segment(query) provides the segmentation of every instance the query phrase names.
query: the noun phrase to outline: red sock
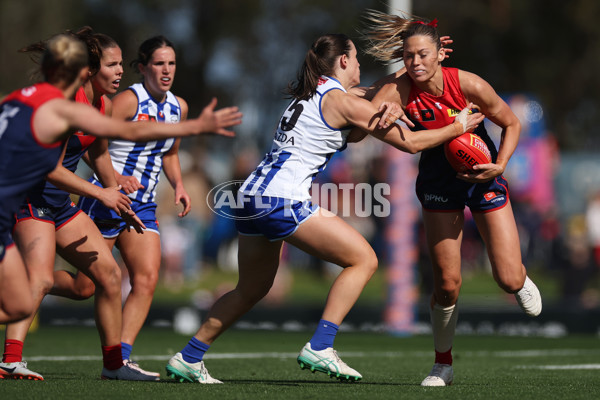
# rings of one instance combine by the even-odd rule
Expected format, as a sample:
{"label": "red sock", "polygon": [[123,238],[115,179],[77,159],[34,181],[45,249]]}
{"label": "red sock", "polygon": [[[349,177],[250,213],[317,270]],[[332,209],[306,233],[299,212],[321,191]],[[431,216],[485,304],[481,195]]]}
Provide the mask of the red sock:
{"label": "red sock", "polygon": [[18,340],[6,339],[4,346],[3,362],[5,363],[22,362],[22,357],[23,347],[24,343]]}
{"label": "red sock", "polygon": [[453,360],[452,358],[451,349],[452,351],[451,347],[448,351],[442,353],[437,351],[435,351],[435,363],[439,364],[443,364],[452,365]]}
{"label": "red sock", "polygon": [[121,344],[110,346],[102,346],[103,361],[103,365],[106,369],[111,370],[115,370],[123,366],[123,363],[121,351]]}

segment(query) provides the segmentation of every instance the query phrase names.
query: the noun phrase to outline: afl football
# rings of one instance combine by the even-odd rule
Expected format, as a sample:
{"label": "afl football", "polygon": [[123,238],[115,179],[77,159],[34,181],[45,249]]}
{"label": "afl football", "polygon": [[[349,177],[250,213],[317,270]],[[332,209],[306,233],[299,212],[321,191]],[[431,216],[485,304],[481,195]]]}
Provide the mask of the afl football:
{"label": "afl football", "polygon": [[467,132],[445,143],[444,148],[445,156],[453,168],[458,172],[465,172],[471,170],[474,165],[481,164],[491,163],[491,153],[485,142],[477,135],[469,132]]}

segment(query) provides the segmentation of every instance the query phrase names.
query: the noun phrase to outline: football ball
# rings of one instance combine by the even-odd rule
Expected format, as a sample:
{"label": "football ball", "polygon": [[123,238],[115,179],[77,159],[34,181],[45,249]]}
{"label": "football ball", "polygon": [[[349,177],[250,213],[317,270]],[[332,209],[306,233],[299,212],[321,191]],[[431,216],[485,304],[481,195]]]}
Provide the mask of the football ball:
{"label": "football ball", "polygon": [[464,172],[472,170],[474,165],[490,163],[492,162],[490,150],[482,138],[473,133],[467,132],[444,144],[444,153],[451,166],[458,172]]}

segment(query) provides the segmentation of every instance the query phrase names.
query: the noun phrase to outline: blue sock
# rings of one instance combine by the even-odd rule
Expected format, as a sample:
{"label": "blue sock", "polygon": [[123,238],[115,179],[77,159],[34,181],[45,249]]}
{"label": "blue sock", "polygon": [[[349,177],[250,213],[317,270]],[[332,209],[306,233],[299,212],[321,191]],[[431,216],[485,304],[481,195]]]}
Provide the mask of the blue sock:
{"label": "blue sock", "polygon": [[317,351],[327,349],[325,348],[333,347],[333,343],[338,330],[339,326],[333,323],[326,320],[321,319],[313,336],[310,341],[311,347],[312,349]]}
{"label": "blue sock", "polygon": [[130,355],[132,351],[132,345],[127,343],[121,342],[122,359],[124,360],[128,360],[130,359]]}
{"label": "blue sock", "polygon": [[183,360],[189,363],[197,363],[202,361],[204,354],[209,348],[210,346],[200,341],[194,337],[193,337],[184,348],[181,352]]}

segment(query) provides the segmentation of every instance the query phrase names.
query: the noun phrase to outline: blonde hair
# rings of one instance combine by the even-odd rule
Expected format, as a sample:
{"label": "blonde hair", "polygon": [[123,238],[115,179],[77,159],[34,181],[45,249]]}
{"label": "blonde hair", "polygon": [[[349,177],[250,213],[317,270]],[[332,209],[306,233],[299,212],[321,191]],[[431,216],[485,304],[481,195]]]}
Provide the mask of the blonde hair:
{"label": "blonde hair", "polygon": [[24,48],[19,51],[24,52],[32,52],[36,54],[42,53],[39,59],[35,56],[31,56],[33,60],[40,65],[38,73],[42,75],[44,81],[55,84],[62,81],[68,84],[74,82],[81,69],[88,66],[88,52],[85,44],[74,36],[69,34],[59,34],[46,41],[38,42]]}
{"label": "blonde hair", "polygon": [[417,35],[422,35],[429,36],[436,45],[438,50],[441,48],[440,38],[436,28],[436,23],[430,23],[424,19],[401,12],[401,15],[388,14],[374,10],[367,10],[364,17],[366,26],[362,31],[363,38],[367,43],[365,47],[365,53],[371,55],[376,59],[385,63],[392,63],[403,59],[404,43],[407,38]]}

